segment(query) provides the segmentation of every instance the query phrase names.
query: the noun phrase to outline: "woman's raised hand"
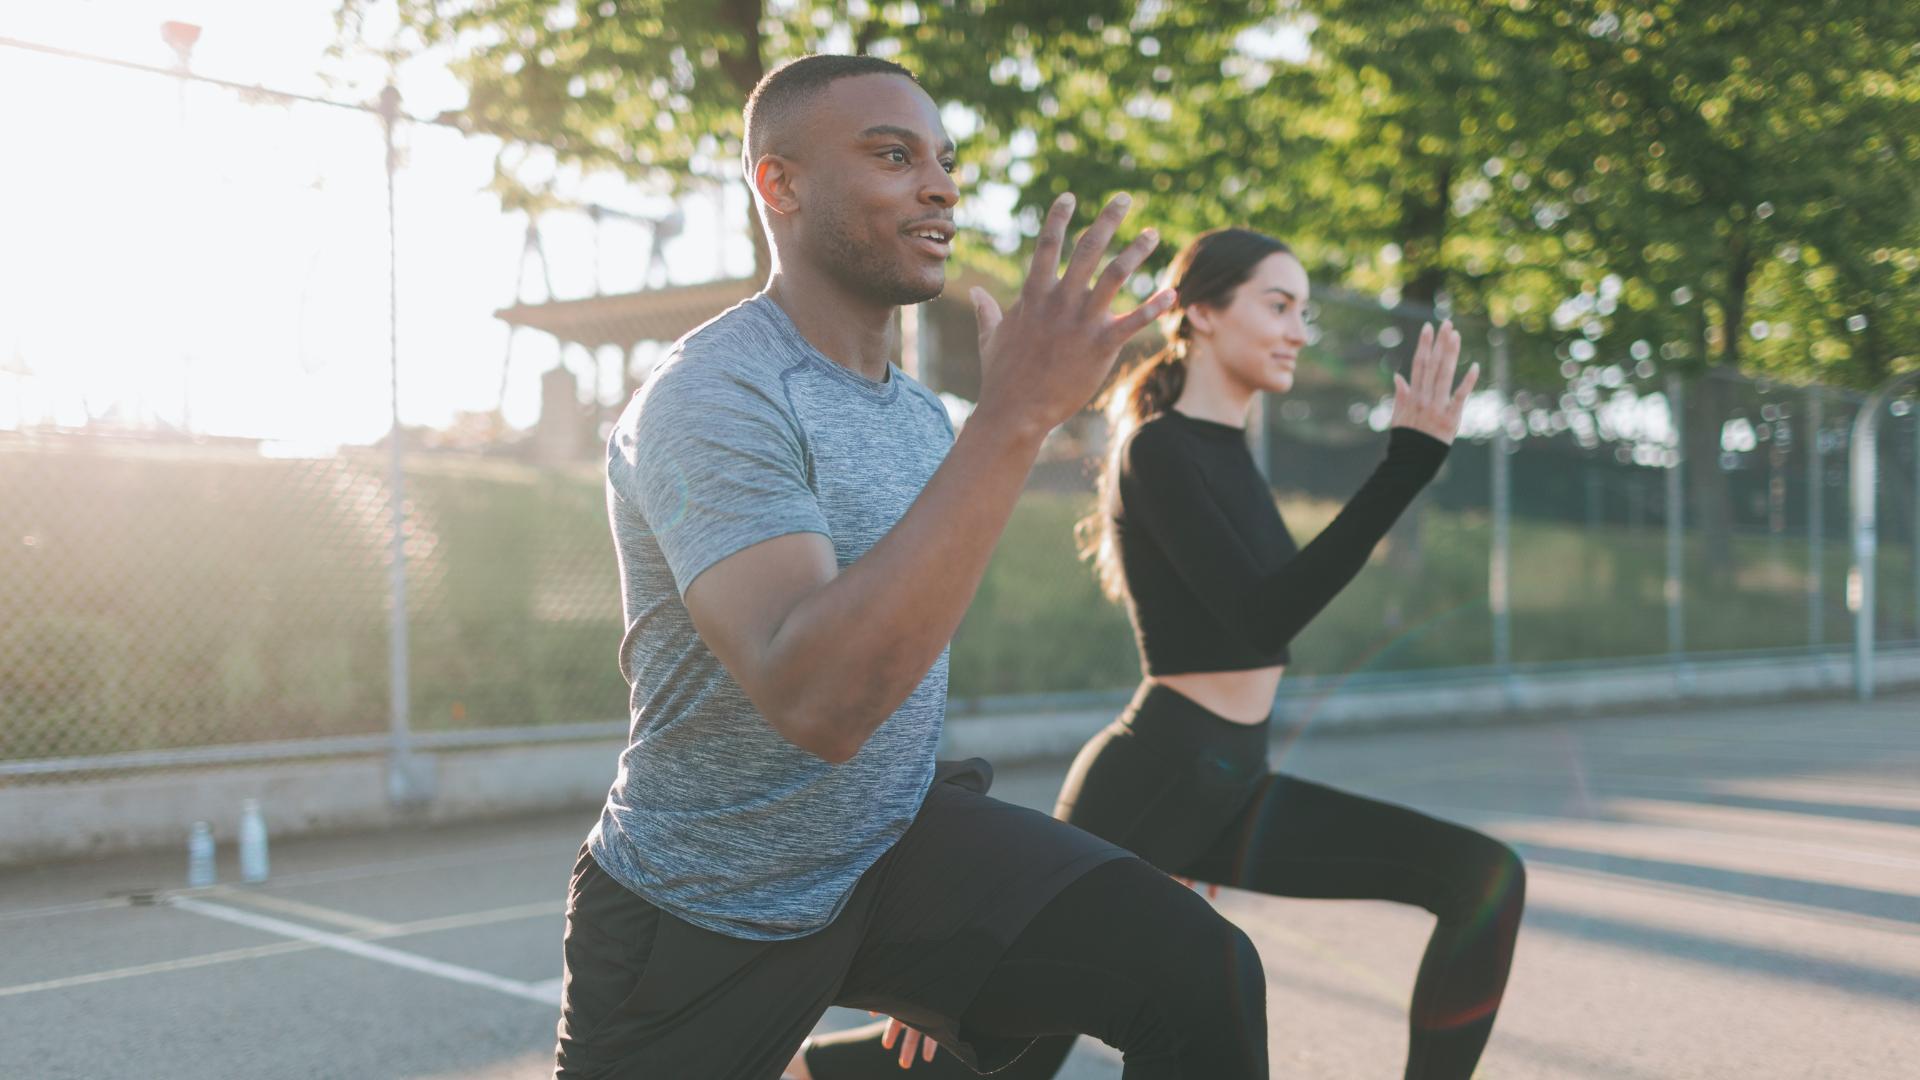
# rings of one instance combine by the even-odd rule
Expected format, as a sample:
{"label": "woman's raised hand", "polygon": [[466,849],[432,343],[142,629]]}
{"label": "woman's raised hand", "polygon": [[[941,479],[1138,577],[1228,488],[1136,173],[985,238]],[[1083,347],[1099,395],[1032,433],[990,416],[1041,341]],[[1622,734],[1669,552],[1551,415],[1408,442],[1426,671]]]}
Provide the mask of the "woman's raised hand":
{"label": "woman's raised hand", "polygon": [[1458,431],[1465,402],[1478,380],[1479,364],[1473,364],[1456,389],[1453,384],[1462,338],[1447,319],[1436,329],[1430,322],[1422,328],[1412,361],[1411,381],[1396,372],[1394,377],[1395,397],[1391,426],[1412,428],[1450,445]]}

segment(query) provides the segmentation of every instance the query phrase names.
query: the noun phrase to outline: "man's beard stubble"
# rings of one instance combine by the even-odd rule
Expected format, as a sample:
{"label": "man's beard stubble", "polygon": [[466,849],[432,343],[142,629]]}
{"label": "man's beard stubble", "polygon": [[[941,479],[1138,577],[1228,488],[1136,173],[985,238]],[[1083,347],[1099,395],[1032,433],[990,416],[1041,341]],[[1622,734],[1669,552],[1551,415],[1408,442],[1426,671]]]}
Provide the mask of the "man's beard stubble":
{"label": "man's beard stubble", "polygon": [[856,241],[843,205],[818,206],[813,247],[820,257],[822,268],[844,285],[875,300],[895,306],[918,304],[937,298],[944,290],[944,273],[941,281],[934,283],[914,280],[902,272],[898,260],[890,260],[879,251]]}

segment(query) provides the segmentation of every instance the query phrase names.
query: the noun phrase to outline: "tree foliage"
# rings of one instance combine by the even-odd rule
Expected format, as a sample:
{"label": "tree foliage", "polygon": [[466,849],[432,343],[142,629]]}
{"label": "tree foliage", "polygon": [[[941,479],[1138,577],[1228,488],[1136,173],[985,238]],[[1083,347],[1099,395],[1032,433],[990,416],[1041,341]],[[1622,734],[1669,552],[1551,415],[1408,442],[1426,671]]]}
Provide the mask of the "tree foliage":
{"label": "tree foliage", "polygon": [[[1557,339],[1577,357],[1650,357],[1672,372],[1730,368],[1867,385],[1920,361],[1920,6],[1894,0],[1845,0],[1824,6],[1738,0],[1703,7],[1666,0],[1250,0],[1228,3],[937,0],[832,4],[803,0],[396,0],[404,22],[426,46],[450,51],[471,96],[458,121],[518,144],[546,144],[562,161],[685,185],[738,177],[740,109],[749,88],[777,62],[812,51],[871,52],[915,69],[961,136],[962,183],[1001,182],[1015,190],[1015,217],[1029,234],[1054,194],[1073,189],[1087,205],[1118,189],[1136,193],[1136,219],[1180,238],[1216,226],[1246,222],[1288,238],[1317,276],[1422,305],[1440,303]],[[370,0],[341,0],[348,26]]]}

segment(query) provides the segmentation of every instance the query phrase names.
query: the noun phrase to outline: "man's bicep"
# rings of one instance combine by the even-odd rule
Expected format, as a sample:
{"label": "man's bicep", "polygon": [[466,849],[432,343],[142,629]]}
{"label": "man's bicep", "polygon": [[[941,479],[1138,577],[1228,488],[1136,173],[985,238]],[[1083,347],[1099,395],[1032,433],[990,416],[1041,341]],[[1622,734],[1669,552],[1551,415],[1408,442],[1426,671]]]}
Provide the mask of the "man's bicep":
{"label": "man's bicep", "polygon": [[685,589],[684,602],[697,633],[764,714],[776,703],[763,698],[774,690],[771,669],[773,639],[789,615],[808,595],[829,583],[839,572],[831,540],[819,532],[792,532],[750,546],[720,560],[699,574]]}

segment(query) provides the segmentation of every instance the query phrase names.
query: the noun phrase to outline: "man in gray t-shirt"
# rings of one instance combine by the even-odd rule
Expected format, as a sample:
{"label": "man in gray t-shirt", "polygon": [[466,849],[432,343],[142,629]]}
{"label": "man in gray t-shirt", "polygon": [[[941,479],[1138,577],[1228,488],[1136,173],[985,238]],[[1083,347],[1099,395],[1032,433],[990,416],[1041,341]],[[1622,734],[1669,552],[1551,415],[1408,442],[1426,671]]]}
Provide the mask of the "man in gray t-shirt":
{"label": "man in gray t-shirt", "polygon": [[569,892],[557,1077],[755,1078],[807,1074],[795,1051],[829,1004],[881,1009],[935,1038],[969,1066],[1002,1067],[1037,1033],[1095,1033],[1126,1052],[1129,1076],[1265,1076],[1264,980],[1250,942],[1204,902],[1136,857],[1043,815],[988,798],[985,762],[935,763],[946,692],[946,651],[1045,435],[1093,396],[1123,342],[1167,307],[1167,292],[1117,318],[1110,305],[1155,243],[1146,231],[1094,276],[1127,207],[1123,196],[1108,205],[1058,272],[1072,198],[1058,199],[1047,216],[1020,300],[1005,313],[980,289],[982,399],[957,437],[938,398],[891,364],[897,307],[939,295],[954,234],[953,150],[935,105],[903,68],[871,57],[806,57],[767,75],[746,107],[746,169],[776,256],[766,290],[684,337],[632,401],[609,439],[607,499],[621,570],[626,630],[618,657],[631,687],[631,736],[604,811],[577,861]]}
{"label": "man in gray t-shirt", "polygon": [[608,874],[689,923],[743,939],[793,938],[818,929],[839,913],[856,881],[909,826],[930,784],[948,684],[945,651],[851,759],[837,765],[781,737],[697,634],[682,599],[688,585],[729,556],[773,538],[805,533],[831,544],[835,569],[847,569],[902,518],[945,458],[953,433],[940,399],[895,367],[877,382],[828,359],[808,343],[776,302],[764,294],[748,300],[682,339],[614,427],[609,449],[608,502],[622,574],[626,630],[619,657],[632,691],[633,737],[589,850]]}

